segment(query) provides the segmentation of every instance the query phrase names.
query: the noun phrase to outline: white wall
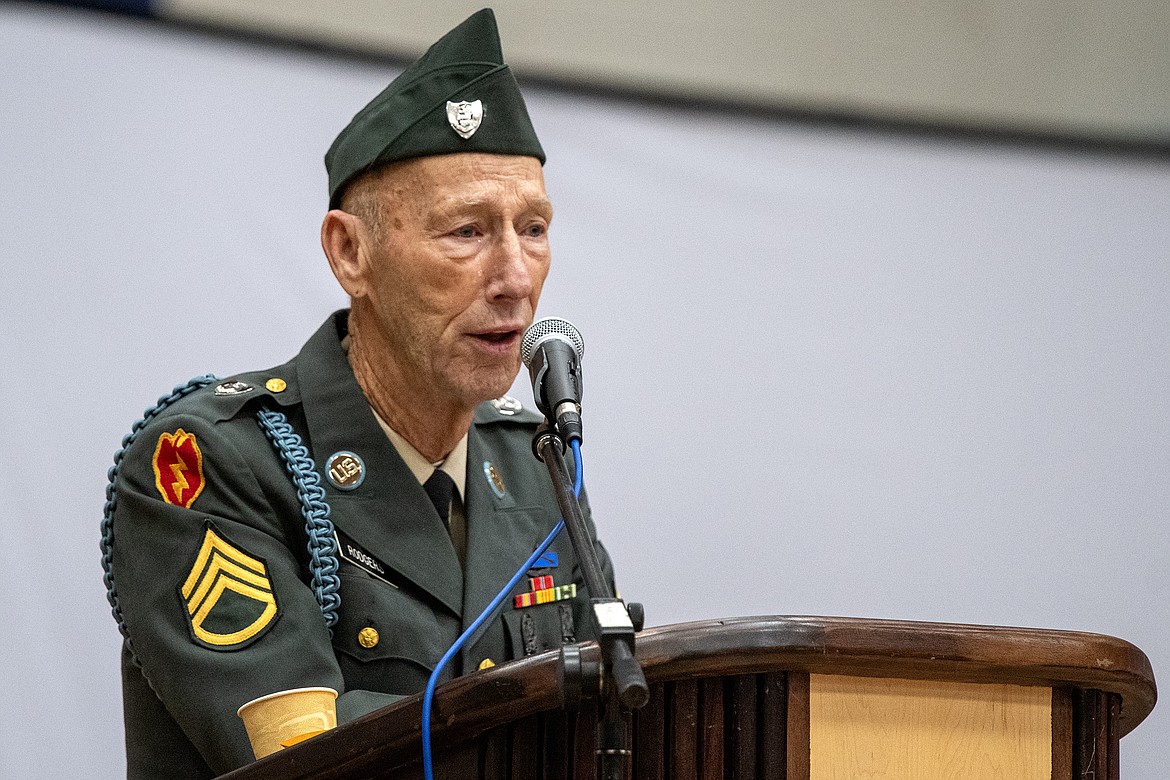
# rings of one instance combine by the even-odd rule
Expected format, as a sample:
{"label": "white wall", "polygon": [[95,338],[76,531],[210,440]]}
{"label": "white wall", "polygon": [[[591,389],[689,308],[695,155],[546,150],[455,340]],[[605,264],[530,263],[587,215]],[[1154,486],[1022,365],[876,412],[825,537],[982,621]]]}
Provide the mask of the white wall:
{"label": "white wall", "polygon": [[[587,336],[586,472],[597,519],[618,566],[623,595],[646,603],[651,623],[745,614],[835,614],[1080,629],[1115,634],[1144,648],[1159,673],[1170,663],[1170,532],[1170,220],[1170,164],[855,134],[625,105],[532,90],[528,103],[549,155],[547,176],[556,207],[554,272],[541,311],[572,318]],[[394,74],[373,68],[168,32],[131,22],[0,5],[0,208],[5,271],[0,278],[0,498],[6,528],[0,606],[0,666],[13,693],[0,734],[0,778],[115,777],[122,771],[117,634],[104,600],[97,544],[106,469],[122,434],[154,398],[190,376],[268,366],[288,358],[341,298],[316,243],[326,192],[321,156],[336,132]],[[1164,705],[1123,744],[1125,778],[1160,778],[1170,720]]]}
{"label": "white wall", "polygon": [[[493,0],[513,66],[530,72],[651,91],[701,95],[762,105],[842,111],[881,117],[1170,142],[1170,4],[1159,0],[776,0],[762,2],[639,0]],[[418,54],[459,20],[482,7],[486,0],[350,0],[342,5],[305,0],[154,0],[154,6],[167,16],[375,51]]]}

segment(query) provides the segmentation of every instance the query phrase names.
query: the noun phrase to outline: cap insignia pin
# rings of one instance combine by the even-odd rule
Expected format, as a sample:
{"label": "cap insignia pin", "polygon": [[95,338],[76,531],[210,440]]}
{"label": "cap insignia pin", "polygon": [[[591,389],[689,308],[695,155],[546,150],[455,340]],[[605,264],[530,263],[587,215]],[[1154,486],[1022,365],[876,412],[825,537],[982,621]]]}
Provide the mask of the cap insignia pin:
{"label": "cap insignia pin", "polygon": [[471,102],[463,101],[458,102],[448,101],[446,105],[448,121],[457,134],[464,139],[469,139],[480,127],[485,110],[480,99]]}
{"label": "cap insignia pin", "polygon": [[254,389],[251,385],[240,381],[228,381],[218,384],[214,389],[215,396],[232,396],[244,394],[250,392]]}
{"label": "cap insignia pin", "polygon": [[485,461],[483,465],[483,469],[493,493],[499,498],[504,498],[506,491],[506,486],[499,472],[490,461]]}
{"label": "cap insignia pin", "polygon": [[326,465],[326,476],[330,483],[339,490],[353,490],[360,486],[364,480],[365,474],[364,462],[357,454],[347,451],[339,451],[330,456]]}

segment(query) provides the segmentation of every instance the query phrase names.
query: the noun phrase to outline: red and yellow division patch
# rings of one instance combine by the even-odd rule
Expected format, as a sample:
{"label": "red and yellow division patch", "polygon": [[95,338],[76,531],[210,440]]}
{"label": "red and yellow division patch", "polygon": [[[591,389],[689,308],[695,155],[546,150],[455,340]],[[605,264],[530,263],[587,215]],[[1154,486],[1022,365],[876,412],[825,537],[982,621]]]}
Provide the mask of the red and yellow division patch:
{"label": "red and yellow division patch", "polygon": [[152,459],[156,488],[167,503],[189,509],[205,486],[201,451],[194,435],[179,428],[173,433],[164,432],[160,436]]}

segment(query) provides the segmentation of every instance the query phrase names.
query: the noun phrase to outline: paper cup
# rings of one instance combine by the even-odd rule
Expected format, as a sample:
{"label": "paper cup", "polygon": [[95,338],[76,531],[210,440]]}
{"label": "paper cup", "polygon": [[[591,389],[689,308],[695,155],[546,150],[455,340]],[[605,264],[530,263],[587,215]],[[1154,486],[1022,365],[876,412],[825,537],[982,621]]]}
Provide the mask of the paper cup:
{"label": "paper cup", "polygon": [[255,755],[258,759],[322,732],[336,727],[336,700],[338,692],[330,688],[319,687],[286,690],[257,698],[240,707],[237,714],[243,721]]}

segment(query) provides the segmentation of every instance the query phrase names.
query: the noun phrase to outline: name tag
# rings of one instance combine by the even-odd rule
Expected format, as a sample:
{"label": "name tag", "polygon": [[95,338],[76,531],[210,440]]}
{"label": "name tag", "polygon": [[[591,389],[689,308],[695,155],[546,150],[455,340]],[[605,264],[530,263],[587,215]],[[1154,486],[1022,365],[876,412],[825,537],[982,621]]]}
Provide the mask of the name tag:
{"label": "name tag", "polygon": [[350,563],[362,569],[378,579],[396,588],[401,587],[391,580],[389,572],[386,566],[364,548],[342,532],[335,529],[335,539],[337,543],[340,557]]}

